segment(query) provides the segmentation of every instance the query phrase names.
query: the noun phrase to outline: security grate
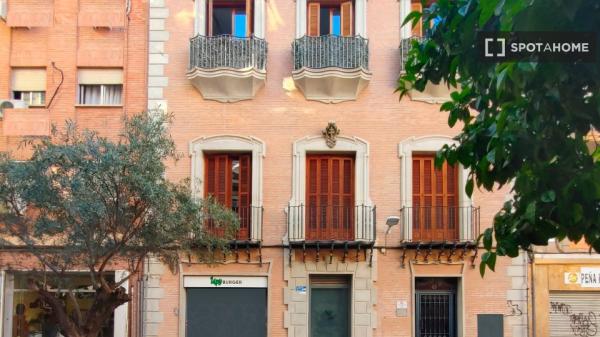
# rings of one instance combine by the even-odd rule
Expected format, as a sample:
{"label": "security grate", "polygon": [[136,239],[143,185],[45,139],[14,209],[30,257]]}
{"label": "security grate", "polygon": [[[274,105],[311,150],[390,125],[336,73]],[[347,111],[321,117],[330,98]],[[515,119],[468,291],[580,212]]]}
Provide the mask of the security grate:
{"label": "security grate", "polygon": [[454,292],[438,292],[425,291],[416,293],[416,333],[416,337],[456,337],[456,331],[455,298]]}

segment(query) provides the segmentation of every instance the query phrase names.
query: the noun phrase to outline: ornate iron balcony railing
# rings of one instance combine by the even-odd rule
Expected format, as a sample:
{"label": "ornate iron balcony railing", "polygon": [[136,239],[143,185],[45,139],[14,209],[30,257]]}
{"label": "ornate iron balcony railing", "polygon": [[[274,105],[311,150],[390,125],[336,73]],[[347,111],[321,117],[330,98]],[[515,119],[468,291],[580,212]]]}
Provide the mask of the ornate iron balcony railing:
{"label": "ornate iron balcony railing", "polygon": [[[401,237],[407,241],[438,242],[474,241],[477,240],[480,233],[480,208],[472,206],[415,206],[401,208],[402,230]],[[407,235],[406,230],[410,230],[411,236]]]}
{"label": "ornate iron balcony railing", "polygon": [[298,70],[303,68],[318,69],[333,67],[348,69],[363,69],[368,70],[369,64],[368,40],[360,36],[354,36],[350,37],[331,35],[323,36],[304,36],[293,41],[292,46],[294,65],[294,70]]}
{"label": "ornate iron balcony railing", "polygon": [[411,49],[413,41],[421,41],[424,39],[421,37],[409,37],[411,38],[406,38],[401,40],[400,45],[400,64],[401,72],[405,71],[405,64],[408,58],[408,54],[410,49]]}
{"label": "ornate iron balcony railing", "polygon": [[206,69],[226,68],[241,69],[253,68],[259,70],[265,70],[267,59],[267,42],[263,39],[255,37],[251,37],[241,38],[228,35],[210,36],[198,35],[190,39],[190,58],[189,69],[199,68]]}
{"label": "ornate iron balcony railing", "polygon": [[307,205],[288,206],[288,231],[289,241],[363,241],[374,242],[376,238],[376,207],[367,205],[347,206],[327,205],[325,206]]}

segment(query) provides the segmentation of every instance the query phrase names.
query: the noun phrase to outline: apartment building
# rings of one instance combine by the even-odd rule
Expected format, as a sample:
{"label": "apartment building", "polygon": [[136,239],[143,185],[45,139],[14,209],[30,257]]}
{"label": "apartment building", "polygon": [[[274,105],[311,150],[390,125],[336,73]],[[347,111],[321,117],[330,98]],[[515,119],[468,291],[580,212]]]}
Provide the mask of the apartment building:
{"label": "apartment building", "polygon": [[[17,159],[26,160],[30,154],[26,147],[19,146],[25,136],[49,136],[52,123],[61,128],[67,120],[75,121],[79,127],[93,129],[103,135],[114,136],[120,131],[123,115],[144,112],[146,107],[148,4],[142,0],[0,0],[0,151],[8,151]],[[40,269],[32,257],[14,250],[3,249],[0,253],[1,316],[0,329],[1,336],[42,336],[44,309],[35,293],[26,284],[27,274],[33,269]],[[135,301],[117,309],[110,324],[103,328],[102,336],[126,336],[135,334],[135,315],[129,315],[130,309],[136,305]],[[84,294],[91,291],[89,277],[73,271],[70,281],[75,288],[79,288],[78,301],[82,311],[91,305]],[[111,276],[118,281],[127,271],[127,266],[115,265]],[[129,282],[129,291],[137,292],[139,287],[133,282]]]}
{"label": "apartment building", "polygon": [[461,166],[433,167],[433,153],[445,144],[451,144],[458,130],[447,128],[447,116],[439,111],[439,103],[449,96],[446,85],[430,85],[424,93],[414,93],[400,101],[394,91],[410,41],[425,33],[424,27],[401,27],[404,17],[420,3],[407,0],[226,0],[151,0],[149,9],[148,108],[152,111],[173,113],[172,134],[184,158],[167,170],[170,180],[191,178],[194,192],[199,198],[211,196],[240,214],[240,229],[228,255],[214,257],[217,263],[207,264],[190,255],[175,275],[155,260],[147,267],[147,286],[144,291],[143,336],[195,337],[200,336],[376,337],[427,336],[464,337],[527,336],[528,332],[527,311],[528,266],[525,259],[499,259],[495,272],[479,276],[480,249],[473,244],[482,229],[490,226],[493,216],[506,199],[507,190],[490,193],[476,191],[471,199],[463,192],[467,173]]}

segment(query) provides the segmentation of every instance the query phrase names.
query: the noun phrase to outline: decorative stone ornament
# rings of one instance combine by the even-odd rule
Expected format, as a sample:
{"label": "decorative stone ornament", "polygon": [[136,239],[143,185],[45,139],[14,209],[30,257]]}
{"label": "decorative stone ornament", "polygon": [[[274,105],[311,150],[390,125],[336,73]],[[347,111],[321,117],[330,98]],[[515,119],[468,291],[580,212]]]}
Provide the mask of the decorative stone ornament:
{"label": "decorative stone ornament", "polygon": [[337,140],[337,136],[340,134],[340,130],[337,126],[335,122],[336,121],[330,121],[327,126],[322,132],[323,135],[326,141],[327,146],[330,148],[334,148],[336,144]]}

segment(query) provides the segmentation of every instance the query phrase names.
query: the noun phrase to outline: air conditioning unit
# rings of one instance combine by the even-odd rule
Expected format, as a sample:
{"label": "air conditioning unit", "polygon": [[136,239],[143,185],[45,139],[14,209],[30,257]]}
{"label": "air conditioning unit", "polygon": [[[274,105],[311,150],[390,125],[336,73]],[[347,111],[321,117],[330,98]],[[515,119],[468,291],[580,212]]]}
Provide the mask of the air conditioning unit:
{"label": "air conditioning unit", "polygon": [[13,100],[15,99],[7,100],[9,99],[5,100],[0,99],[0,118],[4,116],[3,115],[4,109],[15,109],[13,108],[20,109],[24,109],[28,108],[28,104],[25,102],[21,100]]}
{"label": "air conditioning unit", "polygon": [[6,21],[7,15],[7,0],[0,0],[0,19]]}

